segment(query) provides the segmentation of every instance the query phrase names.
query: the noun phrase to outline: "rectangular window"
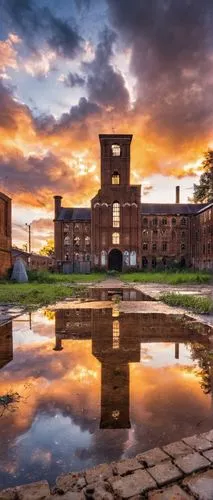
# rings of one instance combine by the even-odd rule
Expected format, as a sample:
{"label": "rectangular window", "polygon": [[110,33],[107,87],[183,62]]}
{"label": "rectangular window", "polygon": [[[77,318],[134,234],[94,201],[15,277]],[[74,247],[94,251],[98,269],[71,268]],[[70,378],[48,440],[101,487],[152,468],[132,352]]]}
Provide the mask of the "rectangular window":
{"label": "rectangular window", "polygon": [[119,322],[118,320],[114,320],[113,323],[113,345],[113,349],[119,349],[120,343],[120,327]]}
{"label": "rectangular window", "polygon": [[112,236],[112,244],[120,244],[120,234],[118,233],[113,233]]}
{"label": "rectangular window", "polygon": [[143,243],[143,250],[148,250],[148,243]]}
{"label": "rectangular window", "polygon": [[114,202],[113,205],[113,228],[119,228],[120,226],[120,204],[118,202]]}
{"label": "rectangular window", "polygon": [[163,242],[162,245],[162,249],[163,251],[167,251],[167,242]]}

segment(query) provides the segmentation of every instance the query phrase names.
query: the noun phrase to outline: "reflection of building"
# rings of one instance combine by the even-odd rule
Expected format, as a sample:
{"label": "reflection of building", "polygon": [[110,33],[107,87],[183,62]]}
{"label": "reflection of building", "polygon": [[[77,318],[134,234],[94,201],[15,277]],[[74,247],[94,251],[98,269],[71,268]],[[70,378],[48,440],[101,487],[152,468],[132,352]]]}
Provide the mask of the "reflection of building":
{"label": "reflection of building", "polygon": [[66,272],[89,272],[90,268],[123,270],[131,268],[133,269],[163,267],[175,262],[183,266],[193,265],[199,268],[213,268],[213,234],[212,230],[213,212],[213,203],[197,204],[183,204],[179,202],[179,187],[177,186],[175,203],[166,204],[162,203],[141,203],[141,185],[130,185],[130,151],[132,135],[122,134],[99,135],[101,151],[101,188],[91,202],[91,208],[65,208],[61,206],[61,196],[55,196],[55,253],[58,266],[63,266]]}
{"label": "reflection of building", "polygon": [[101,362],[101,411],[100,428],[129,428],[131,424],[129,412],[130,399],[129,388],[130,383],[129,376],[129,363],[140,362],[141,343],[162,342],[174,342],[174,358],[179,358],[179,343],[191,342],[203,346],[209,346],[209,327],[198,323],[193,328],[193,320],[182,319],[162,314],[151,314],[119,313],[118,305],[114,304],[113,308],[103,309],[67,309],[56,311],[56,342],[54,350],[62,350],[62,341],[69,339],[92,339],[92,354]]}
{"label": "reflection of building", "polygon": [[13,359],[13,349],[12,328],[12,323],[11,321],[1,326],[0,327],[0,369],[4,367],[7,364]]}

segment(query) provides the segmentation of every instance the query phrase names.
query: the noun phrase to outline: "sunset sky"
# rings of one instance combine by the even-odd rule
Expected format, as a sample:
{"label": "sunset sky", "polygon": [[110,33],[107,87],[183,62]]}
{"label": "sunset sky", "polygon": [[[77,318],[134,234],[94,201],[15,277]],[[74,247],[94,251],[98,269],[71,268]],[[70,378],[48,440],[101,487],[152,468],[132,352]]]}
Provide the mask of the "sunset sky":
{"label": "sunset sky", "polygon": [[13,243],[22,246],[27,240],[26,223],[32,223],[32,250],[39,249],[52,234],[53,204],[53,194],[62,194],[66,206],[89,206],[90,200],[99,187],[99,133],[133,133],[131,172],[131,183],[142,183],[142,199],[147,202],[175,202],[175,185],[181,185],[181,201],[185,203],[192,194],[192,184],[198,180],[204,151],[213,146],[213,34],[213,0],[13,0],[0,0],[0,190],[11,196],[13,200]]}

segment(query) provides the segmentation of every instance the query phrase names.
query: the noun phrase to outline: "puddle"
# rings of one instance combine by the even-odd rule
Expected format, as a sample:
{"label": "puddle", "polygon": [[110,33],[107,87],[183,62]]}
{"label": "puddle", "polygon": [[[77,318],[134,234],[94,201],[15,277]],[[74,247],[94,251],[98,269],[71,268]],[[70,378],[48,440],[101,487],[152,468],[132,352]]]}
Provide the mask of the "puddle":
{"label": "puddle", "polygon": [[54,484],[56,476],[64,472],[86,469],[97,464],[133,456],[142,451],[174,441],[197,432],[204,432],[212,428],[213,380],[213,356],[209,340],[210,327],[197,323],[193,320],[160,314],[119,313],[116,303],[111,309],[65,309],[54,312],[43,310],[21,316],[0,328],[0,395],[17,392],[21,398],[1,413],[0,422],[0,488],[45,479]]}
{"label": "puddle", "polygon": [[106,301],[110,300],[115,301],[153,301],[154,299],[138,290],[131,288],[97,288],[93,287],[95,288],[88,288],[87,293],[87,297],[90,299],[100,301]]}

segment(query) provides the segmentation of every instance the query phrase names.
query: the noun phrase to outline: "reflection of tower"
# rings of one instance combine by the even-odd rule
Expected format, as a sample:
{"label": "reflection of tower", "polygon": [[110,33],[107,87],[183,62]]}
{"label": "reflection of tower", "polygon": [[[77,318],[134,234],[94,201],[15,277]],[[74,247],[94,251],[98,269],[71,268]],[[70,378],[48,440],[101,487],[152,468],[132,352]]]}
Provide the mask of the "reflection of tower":
{"label": "reflection of tower", "polygon": [[130,428],[129,403],[130,403],[129,388],[129,362],[140,362],[140,342],[133,336],[129,337],[129,325],[124,316],[120,317],[117,304],[115,302],[112,313],[110,309],[100,310],[94,310],[92,317],[92,352],[101,364],[101,413],[100,428]]}
{"label": "reflection of tower", "polygon": [[12,321],[9,322],[1,326],[0,327],[0,369],[2,368],[13,359],[13,348],[12,329]]}
{"label": "reflection of tower", "polygon": [[54,346],[53,350],[58,351],[59,351],[63,350],[62,341],[62,339],[60,337],[56,336],[55,343],[55,348]]}
{"label": "reflection of tower", "polygon": [[175,359],[179,359],[179,343],[175,343]]}

